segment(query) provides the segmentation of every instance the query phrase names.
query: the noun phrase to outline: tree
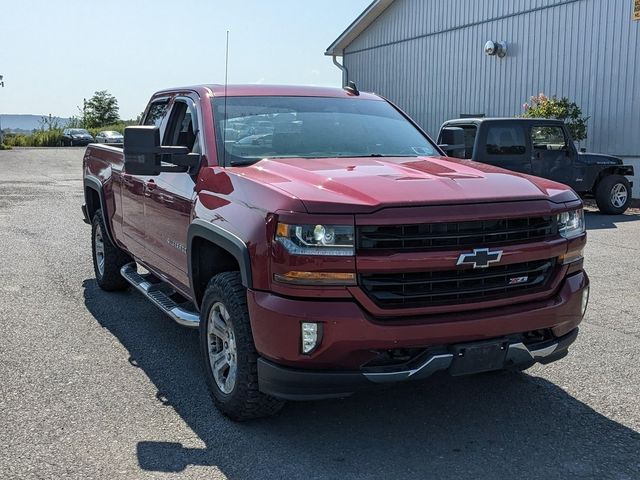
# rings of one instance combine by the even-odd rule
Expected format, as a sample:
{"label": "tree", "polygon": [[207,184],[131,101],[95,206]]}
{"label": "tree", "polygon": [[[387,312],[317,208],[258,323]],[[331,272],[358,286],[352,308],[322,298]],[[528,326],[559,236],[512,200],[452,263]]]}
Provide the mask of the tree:
{"label": "tree", "polygon": [[49,114],[48,116],[42,116],[39,122],[41,131],[45,131],[58,130],[60,129],[60,119]]}
{"label": "tree", "polygon": [[529,102],[523,105],[524,113],[520,116],[528,118],[546,118],[563,120],[566,124],[572,136],[575,141],[580,141],[587,138],[587,132],[586,123],[590,117],[582,117],[582,109],[575,103],[570,101],[565,96],[559,99],[555,96],[547,97],[543,92],[536,96],[532,96]]}
{"label": "tree", "polygon": [[74,115],[69,118],[67,122],[66,127],[71,128],[84,128],[84,124],[83,120],[81,116],[76,116]]}
{"label": "tree", "polygon": [[84,124],[85,128],[97,128],[116,123],[119,121],[119,109],[117,99],[105,90],[100,91],[96,91],[92,97],[85,103],[83,111],[84,117]]}

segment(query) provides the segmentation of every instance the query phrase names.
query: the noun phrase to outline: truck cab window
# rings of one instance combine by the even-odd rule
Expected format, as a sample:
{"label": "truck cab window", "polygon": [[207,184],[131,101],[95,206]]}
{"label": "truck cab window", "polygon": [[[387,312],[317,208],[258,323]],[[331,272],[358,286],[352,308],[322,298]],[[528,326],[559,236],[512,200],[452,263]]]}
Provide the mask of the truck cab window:
{"label": "truck cab window", "polygon": [[464,159],[470,159],[473,157],[473,153],[477,131],[477,127],[474,125],[467,125],[463,126],[464,134],[465,146],[465,150]]}
{"label": "truck cab window", "polygon": [[168,104],[168,100],[163,100],[152,103],[143,122],[143,125],[154,125],[159,127],[166,112]]}
{"label": "truck cab window", "polygon": [[540,150],[567,150],[567,143],[563,128],[559,126],[534,126],[531,130],[531,136],[533,148],[537,151]]}
{"label": "truck cab window", "polygon": [[494,155],[522,155],[526,153],[526,143],[524,131],[520,126],[502,126],[496,125],[489,128],[487,134],[486,148],[487,154]]}
{"label": "truck cab window", "polygon": [[167,129],[164,138],[163,145],[172,146],[184,146],[188,148],[190,152],[197,153],[201,153],[200,145],[194,119],[196,113],[183,101],[176,101],[173,106]]}

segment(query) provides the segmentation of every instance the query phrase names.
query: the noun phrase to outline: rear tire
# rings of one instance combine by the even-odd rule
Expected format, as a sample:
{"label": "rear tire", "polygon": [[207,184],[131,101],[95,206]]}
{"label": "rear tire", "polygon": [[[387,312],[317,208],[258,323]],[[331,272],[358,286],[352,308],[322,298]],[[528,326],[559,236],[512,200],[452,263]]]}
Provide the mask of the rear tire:
{"label": "rear tire", "polygon": [[597,186],[595,194],[597,204],[601,212],[605,214],[621,214],[625,212],[629,206],[632,200],[630,183],[623,175],[608,175],[601,180]]}
{"label": "rear tire", "polygon": [[200,320],[200,338],[202,358],[205,369],[206,379],[213,402],[223,414],[235,421],[241,421],[273,415],[285,405],[283,401],[260,392],[258,386],[257,361],[258,357],[253,340],[246,300],[246,289],[242,286],[240,272],[225,272],[212,277],[205,291],[202,304]]}
{"label": "rear tire", "polygon": [[131,257],[111,242],[108,236],[101,210],[97,210],[93,217],[92,224],[92,247],[94,271],[97,283],[104,291],[117,291],[127,289],[130,284],[120,275],[120,269],[125,265],[133,261]]}

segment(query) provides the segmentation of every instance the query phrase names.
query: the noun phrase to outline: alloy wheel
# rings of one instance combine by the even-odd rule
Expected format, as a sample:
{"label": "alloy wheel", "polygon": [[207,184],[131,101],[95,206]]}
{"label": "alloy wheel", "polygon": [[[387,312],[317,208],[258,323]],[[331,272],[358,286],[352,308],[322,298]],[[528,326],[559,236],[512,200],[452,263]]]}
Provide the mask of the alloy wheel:
{"label": "alloy wheel", "polygon": [[610,198],[612,205],[617,208],[620,208],[624,206],[627,200],[628,196],[628,191],[626,187],[623,183],[618,183],[613,186],[611,191]]}
{"label": "alloy wheel", "polygon": [[97,227],[95,230],[94,239],[94,244],[96,263],[98,271],[101,277],[104,275],[105,259],[105,251],[104,240],[102,235],[101,228]]}
{"label": "alloy wheel", "polygon": [[230,394],[235,387],[237,374],[237,352],[235,335],[228,311],[224,305],[220,302],[216,302],[212,307],[209,314],[207,329],[208,341],[209,360],[214,379],[219,389],[226,394]]}

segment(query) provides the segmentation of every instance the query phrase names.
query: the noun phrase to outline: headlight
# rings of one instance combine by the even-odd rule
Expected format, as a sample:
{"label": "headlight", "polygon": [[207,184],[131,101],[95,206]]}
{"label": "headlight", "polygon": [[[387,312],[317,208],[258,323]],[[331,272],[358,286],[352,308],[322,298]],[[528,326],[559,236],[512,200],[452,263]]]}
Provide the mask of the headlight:
{"label": "headlight", "polygon": [[585,232],[584,213],[582,207],[581,209],[564,212],[557,216],[558,226],[560,235],[569,239],[579,236]]}
{"label": "headlight", "polygon": [[290,254],[302,255],[354,256],[354,226],[320,225],[291,225],[283,223],[279,223],[277,227],[276,236],[276,240],[284,246]]}

